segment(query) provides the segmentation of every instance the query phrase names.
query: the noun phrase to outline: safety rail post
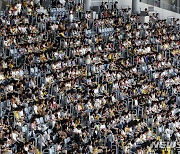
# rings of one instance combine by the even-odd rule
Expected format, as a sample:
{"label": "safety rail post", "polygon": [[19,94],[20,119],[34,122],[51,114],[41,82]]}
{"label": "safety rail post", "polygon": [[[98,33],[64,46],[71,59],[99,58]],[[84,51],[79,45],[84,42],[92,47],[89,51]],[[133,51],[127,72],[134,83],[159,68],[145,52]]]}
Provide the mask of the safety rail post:
{"label": "safety rail post", "polygon": [[[34,134],[36,135],[35,140],[35,147],[39,149],[42,154],[42,135],[40,134]],[[40,141],[39,142],[39,140],[40,140]],[[39,146],[39,144],[40,144],[40,145]]]}

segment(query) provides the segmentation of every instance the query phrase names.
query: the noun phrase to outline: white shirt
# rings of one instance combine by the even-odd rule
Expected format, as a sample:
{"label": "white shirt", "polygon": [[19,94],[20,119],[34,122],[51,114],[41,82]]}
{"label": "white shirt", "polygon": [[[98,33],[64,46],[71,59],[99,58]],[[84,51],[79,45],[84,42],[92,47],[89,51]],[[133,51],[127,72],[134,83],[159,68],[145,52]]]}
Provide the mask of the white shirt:
{"label": "white shirt", "polygon": [[23,111],[23,110],[19,112],[19,117],[20,117],[24,116]]}
{"label": "white shirt", "polygon": [[135,106],[138,106],[138,101],[139,100],[135,99]]}
{"label": "white shirt", "polygon": [[69,17],[70,22],[73,22],[74,17],[73,14],[70,14]]}
{"label": "white shirt", "polygon": [[100,129],[105,129],[106,128],[105,124],[103,125],[102,126],[101,124]]}
{"label": "white shirt", "polygon": [[12,133],[12,139],[16,141],[17,141],[17,139],[18,135],[16,133]]}
{"label": "white shirt", "polygon": [[75,127],[74,132],[77,133],[81,134],[82,133],[81,130],[80,130],[76,128]]}
{"label": "white shirt", "polygon": [[94,91],[95,94],[98,94],[98,89],[97,87]]}
{"label": "white shirt", "polygon": [[38,108],[35,104],[34,106],[34,111],[36,115],[37,113]]}
{"label": "white shirt", "polygon": [[21,11],[22,4],[20,3],[16,5],[18,12],[19,14]]}

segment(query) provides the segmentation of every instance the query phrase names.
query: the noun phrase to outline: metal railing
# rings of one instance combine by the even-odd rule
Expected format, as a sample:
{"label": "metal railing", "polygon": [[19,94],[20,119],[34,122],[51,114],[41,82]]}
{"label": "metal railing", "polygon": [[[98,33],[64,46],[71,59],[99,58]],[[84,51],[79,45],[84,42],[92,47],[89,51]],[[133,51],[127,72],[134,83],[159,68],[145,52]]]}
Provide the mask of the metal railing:
{"label": "metal railing", "polygon": [[139,1],[147,4],[152,5],[153,5],[153,6],[168,10],[173,12],[180,13],[180,7],[177,7],[174,3],[174,5],[162,2],[158,0],[141,0]]}

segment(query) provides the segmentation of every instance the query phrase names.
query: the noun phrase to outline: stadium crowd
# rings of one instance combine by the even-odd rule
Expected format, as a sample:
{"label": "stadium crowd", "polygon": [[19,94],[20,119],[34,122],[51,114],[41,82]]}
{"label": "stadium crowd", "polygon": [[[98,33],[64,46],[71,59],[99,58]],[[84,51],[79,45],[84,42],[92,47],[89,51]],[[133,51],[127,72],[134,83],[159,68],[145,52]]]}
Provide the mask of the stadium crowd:
{"label": "stadium crowd", "polygon": [[[161,20],[156,13],[150,15],[150,23],[141,23],[139,15],[131,13],[131,9],[117,9],[117,2],[113,5],[113,9],[108,9],[107,3],[102,3],[98,17],[94,20],[91,11],[83,12],[83,4],[75,4],[73,0],[60,1],[63,3],[52,3],[52,7],[45,11],[37,0],[25,1],[23,0],[9,7],[5,15],[0,17],[0,113],[0,153],[62,153],[146,153],[164,151],[170,152],[170,150],[176,153],[180,136],[179,132],[180,78],[179,69],[180,23],[179,19]],[[165,145],[160,148],[155,146],[165,142],[172,142],[171,147]]]}

